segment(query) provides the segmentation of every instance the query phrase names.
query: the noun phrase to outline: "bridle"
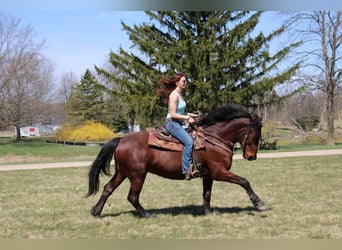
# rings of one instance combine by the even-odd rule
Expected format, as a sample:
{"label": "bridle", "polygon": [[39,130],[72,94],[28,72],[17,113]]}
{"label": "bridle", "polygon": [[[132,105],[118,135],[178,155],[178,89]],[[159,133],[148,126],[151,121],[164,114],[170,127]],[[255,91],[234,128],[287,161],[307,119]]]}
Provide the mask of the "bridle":
{"label": "bridle", "polygon": [[[232,142],[219,137],[217,135],[210,133],[206,132],[208,131],[203,130],[203,134],[206,136],[205,138],[208,142],[221,148],[230,153],[232,153],[234,148],[234,143]],[[258,126],[257,124],[250,124],[245,130],[246,132],[241,143],[240,144],[243,152],[245,152],[246,148],[247,141],[249,132],[253,129],[251,128]]]}
{"label": "bridle", "polygon": [[252,124],[251,123],[248,127],[248,128],[245,129],[246,132],[243,138],[242,143],[240,143],[241,145],[241,149],[242,147],[243,152],[245,152],[246,146],[247,141],[249,132],[252,130],[259,128],[260,124],[256,123]]}
{"label": "bridle", "polygon": [[245,149],[247,141],[248,135],[251,129],[250,130],[250,125],[248,129],[244,129],[246,130],[246,132],[244,136],[243,140],[241,144],[242,151],[245,152]]}

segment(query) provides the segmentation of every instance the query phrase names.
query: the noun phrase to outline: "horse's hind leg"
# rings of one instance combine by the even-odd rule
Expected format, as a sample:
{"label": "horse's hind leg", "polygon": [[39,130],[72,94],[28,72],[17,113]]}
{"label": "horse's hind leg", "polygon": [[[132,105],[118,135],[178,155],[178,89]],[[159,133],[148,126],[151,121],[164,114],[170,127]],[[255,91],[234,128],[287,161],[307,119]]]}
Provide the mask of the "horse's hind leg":
{"label": "horse's hind leg", "polygon": [[126,177],[127,176],[123,176],[119,171],[117,171],[112,178],[104,187],[104,189],[100,198],[96,205],[91,209],[91,214],[95,217],[100,217],[100,215],[104,206],[105,203],[108,198],[113,192],[122,182]]}
{"label": "horse's hind leg", "polygon": [[139,198],[142,187],[143,186],[146,175],[142,176],[135,176],[134,178],[130,178],[131,185],[128,196],[127,197],[128,200],[133,206],[136,210],[139,215],[146,218],[150,217],[152,215],[145,211],[145,210],[141,205],[139,201]]}

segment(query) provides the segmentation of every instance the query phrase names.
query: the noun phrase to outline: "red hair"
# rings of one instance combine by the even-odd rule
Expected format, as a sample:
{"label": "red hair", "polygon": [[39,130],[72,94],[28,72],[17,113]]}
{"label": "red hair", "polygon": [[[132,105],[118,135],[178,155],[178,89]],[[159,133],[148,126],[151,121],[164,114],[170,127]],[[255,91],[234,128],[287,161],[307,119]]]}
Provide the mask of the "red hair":
{"label": "red hair", "polygon": [[165,77],[160,80],[156,81],[157,82],[161,85],[158,89],[158,93],[163,97],[164,97],[164,101],[167,105],[169,97],[169,96],[172,91],[177,87],[176,82],[180,81],[181,78],[186,76],[182,73],[177,73],[170,77]]}

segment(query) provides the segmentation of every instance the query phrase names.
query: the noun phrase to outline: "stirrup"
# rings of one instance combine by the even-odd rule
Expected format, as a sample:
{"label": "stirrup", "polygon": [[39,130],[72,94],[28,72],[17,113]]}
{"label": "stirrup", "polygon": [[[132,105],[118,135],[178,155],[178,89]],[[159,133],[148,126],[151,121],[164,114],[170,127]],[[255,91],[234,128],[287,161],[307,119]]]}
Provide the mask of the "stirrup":
{"label": "stirrup", "polygon": [[185,180],[191,180],[189,179],[200,177],[201,175],[200,171],[193,165],[195,164],[191,164],[189,167],[188,173],[185,176]]}

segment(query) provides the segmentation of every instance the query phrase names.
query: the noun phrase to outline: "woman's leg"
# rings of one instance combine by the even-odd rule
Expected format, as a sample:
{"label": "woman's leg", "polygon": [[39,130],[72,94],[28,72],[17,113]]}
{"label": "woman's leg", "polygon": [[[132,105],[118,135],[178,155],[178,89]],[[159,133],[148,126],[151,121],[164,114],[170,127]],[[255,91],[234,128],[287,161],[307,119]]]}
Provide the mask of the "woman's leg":
{"label": "woman's leg", "polygon": [[192,159],[193,141],[191,137],[187,132],[179,123],[172,121],[168,121],[165,125],[165,127],[170,133],[172,135],[178,139],[183,145],[184,146],[182,156],[182,172],[183,174],[187,174],[190,165],[192,161]]}

